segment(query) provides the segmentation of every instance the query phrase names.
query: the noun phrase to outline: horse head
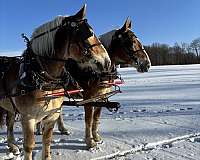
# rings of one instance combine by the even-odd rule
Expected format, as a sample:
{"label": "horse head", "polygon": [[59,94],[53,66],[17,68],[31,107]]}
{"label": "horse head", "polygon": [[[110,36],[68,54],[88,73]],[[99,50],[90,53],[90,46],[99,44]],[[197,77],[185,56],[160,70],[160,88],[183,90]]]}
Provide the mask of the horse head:
{"label": "horse head", "polygon": [[147,72],[149,69],[151,65],[151,63],[148,55],[143,46],[137,37],[131,29],[131,21],[127,18],[124,24],[120,29],[116,30],[112,37],[111,44],[110,48],[111,52],[116,52],[119,54],[111,54],[111,59],[113,59],[117,63],[121,64],[119,63],[129,64],[137,69],[138,72]]}
{"label": "horse head", "polygon": [[63,47],[59,45],[62,45],[61,41],[68,41],[68,43],[64,43],[67,45],[64,45],[65,50],[64,51],[68,53],[70,60],[71,59],[72,59],[77,62],[78,65],[81,69],[86,70],[99,72],[106,71],[110,68],[111,63],[110,59],[106,50],[97,37],[94,32],[92,28],[88,23],[86,17],[85,19],[86,13],[86,5],[84,5],[84,7],[80,9],[81,10],[74,15],[69,17],[66,17],[63,21],[64,27],[62,27],[58,33],[57,31],[56,41],[57,39],[56,44],[59,48],[63,48]]}
{"label": "horse head", "polygon": [[[42,56],[48,58],[54,59],[62,62],[69,59],[76,61],[80,68],[97,72],[101,72],[106,71],[109,69],[111,62],[107,52],[99,40],[95,35],[92,28],[88,23],[85,17],[86,11],[86,4],[75,15],[69,16],[58,16],[53,20],[42,25],[35,30],[32,35],[30,43],[33,51],[36,55]],[[53,65],[48,66],[56,72],[57,72]],[[61,68],[60,66],[56,68]]]}

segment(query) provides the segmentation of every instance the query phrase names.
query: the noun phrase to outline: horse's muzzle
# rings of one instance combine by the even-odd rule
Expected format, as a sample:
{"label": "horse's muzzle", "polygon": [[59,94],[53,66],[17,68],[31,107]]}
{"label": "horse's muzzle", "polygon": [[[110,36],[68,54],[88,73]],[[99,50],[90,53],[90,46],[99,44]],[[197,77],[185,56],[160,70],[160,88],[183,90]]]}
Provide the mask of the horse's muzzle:
{"label": "horse's muzzle", "polygon": [[141,73],[145,72],[148,72],[150,68],[151,64],[150,65],[149,61],[144,61],[144,62],[139,64],[137,70],[139,72],[143,72]]}

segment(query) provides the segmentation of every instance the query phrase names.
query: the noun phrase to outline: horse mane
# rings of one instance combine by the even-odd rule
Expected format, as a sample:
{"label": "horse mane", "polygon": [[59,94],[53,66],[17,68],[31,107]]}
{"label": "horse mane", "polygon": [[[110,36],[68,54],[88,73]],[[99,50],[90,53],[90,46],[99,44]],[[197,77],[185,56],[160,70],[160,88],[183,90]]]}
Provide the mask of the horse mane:
{"label": "horse mane", "polygon": [[[61,25],[63,21],[67,16],[57,16],[55,19],[44,24],[35,29],[33,33],[32,32],[31,41],[31,46],[34,53],[38,55],[44,56],[53,56],[51,55],[55,54],[54,46],[56,31],[57,33],[58,28],[50,32],[50,30],[51,30]],[[44,32],[46,33],[40,36],[39,35],[43,33],[45,33]],[[40,37],[37,37],[38,36]]]}
{"label": "horse mane", "polygon": [[112,37],[115,33],[117,30],[113,30],[111,31],[110,31],[106,33],[99,36],[99,38],[101,42],[107,50],[108,49],[109,49],[112,39]]}

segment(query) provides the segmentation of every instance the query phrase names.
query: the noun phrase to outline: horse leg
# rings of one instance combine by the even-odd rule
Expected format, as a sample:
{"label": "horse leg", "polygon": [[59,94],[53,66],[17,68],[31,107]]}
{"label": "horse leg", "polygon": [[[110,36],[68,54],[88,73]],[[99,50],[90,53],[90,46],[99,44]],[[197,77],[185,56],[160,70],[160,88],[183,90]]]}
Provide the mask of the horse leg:
{"label": "horse leg", "polygon": [[102,139],[100,135],[99,134],[98,129],[100,122],[101,108],[102,107],[99,107],[95,108],[93,117],[92,132],[93,138],[95,142],[100,142]]}
{"label": "horse leg", "polygon": [[9,151],[16,155],[20,153],[19,150],[18,146],[15,144],[15,140],[14,135],[13,128],[15,120],[15,114],[11,113],[12,112],[7,112],[6,120],[7,130],[7,141],[9,149]]}
{"label": "horse leg", "polygon": [[24,145],[23,143],[24,151],[24,160],[32,160],[32,151],[35,146],[35,140],[34,131],[35,123],[35,119],[31,119],[23,117],[22,118],[22,125],[24,137]]}
{"label": "horse leg", "polygon": [[43,142],[42,155],[42,160],[51,160],[50,144],[51,144],[53,133],[53,129],[56,122],[59,116],[59,113],[55,113],[52,115],[47,117],[43,120],[44,126],[43,131],[42,144]]}
{"label": "horse leg", "polygon": [[42,140],[43,144],[42,153],[42,160],[51,160],[51,158],[50,145],[52,140],[53,132],[54,125],[55,123],[53,124],[45,124],[44,127]]}
{"label": "horse leg", "polygon": [[92,131],[93,114],[93,107],[88,105],[86,105],[84,106],[85,114],[85,140],[87,147],[92,148],[96,146],[97,145],[93,138]]}
{"label": "horse leg", "polygon": [[[64,127],[64,123],[62,113],[60,113],[60,115],[57,121],[58,129],[59,130],[61,134],[70,135],[71,133],[68,129]],[[42,135],[41,127],[41,123],[39,121],[36,125],[36,135]]]}
{"label": "horse leg", "polygon": [[62,114],[62,112],[61,110],[59,117],[57,121],[58,129],[59,130],[61,134],[70,135],[71,133],[66,127],[65,129],[64,122]]}

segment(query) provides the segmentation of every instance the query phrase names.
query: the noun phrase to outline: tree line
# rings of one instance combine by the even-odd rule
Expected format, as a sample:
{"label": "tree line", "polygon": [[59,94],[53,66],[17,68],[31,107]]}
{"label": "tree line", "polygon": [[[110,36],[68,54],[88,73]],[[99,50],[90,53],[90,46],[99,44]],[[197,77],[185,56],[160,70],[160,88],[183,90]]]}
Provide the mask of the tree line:
{"label": "tree line", "polygon": [[195,64],[200,63],[200,38],[196,38],[198,39],[194,39],[191,43],[182,43],[180,44],[176,43],[172,46],[170,46],[166,44],[154,43],[151,45],[145,46],[145,48],[149,56],[152,63],[152,65],[176,65],[191,64]]}

